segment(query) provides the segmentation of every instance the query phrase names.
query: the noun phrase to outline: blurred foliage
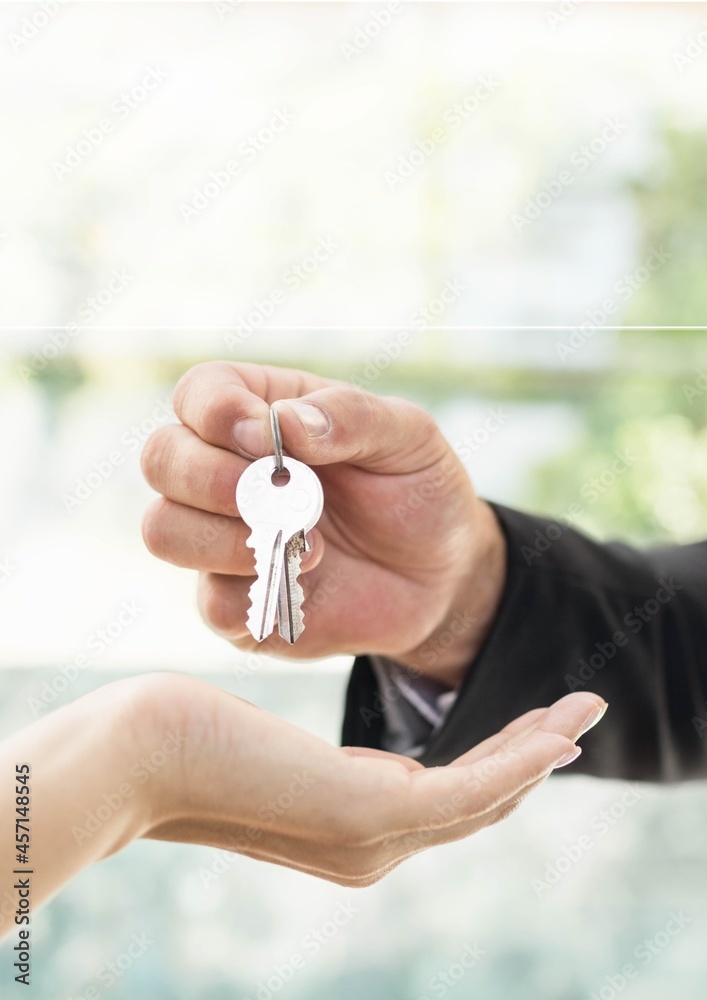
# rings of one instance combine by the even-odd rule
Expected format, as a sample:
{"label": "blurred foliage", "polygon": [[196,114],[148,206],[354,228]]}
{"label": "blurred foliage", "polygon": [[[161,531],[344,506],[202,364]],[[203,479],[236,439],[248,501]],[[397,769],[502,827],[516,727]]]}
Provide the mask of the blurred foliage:
{"label": "blurred foliage", "polygon": [[642,250],[639,254],[639,261],[646,259],[654,248],[664,247],[673,256],[646,281],[631,300],[625,322],[630,325],[680,326],[693,324],[696,317],[702,317],[703,324],[707,319],[707,180],[707,132],[668,127],[663,134],[662,160],[633,191],[643,229]]}
{"label": "blurred foliage", "polygon": [[[640,542],[690,540],[707,536],[707,371],[698,366],[704,356],[705,332],[664,330],[649,333],[625,332],[621,340],[624,362],[637,368],[654,367],[654,374],[646,376],[618,373],[603,379],[600,393],[585,407],[585,438],[563,456],[548,463],[536,471],[532,500],[536,508],[562,514],[575,502],[584,508],[577,525],[601,537],[612,535]],[[667,248],[673,257],[649,277],[632,299],[625,322],[634,325],[684,325],[691,317],[707,315],[707,131],[665,130],[662,166],[633,191],[643,232],[639,261],[646,259],[654,248]],[[589,484],[596,476],[611,480],[610,469],[616,455],[625,450],[636,459],[630,468],[597,497]]]}
{"label": "blurred foliage", "polygon": [[548,463],[535,474],[533,506],[558,516],[570,513],[576,503],[582,512],[571,519],[576,526],[598,537],[611,536],[640,543],[659,541],[690,541],[707,536],[707,428],[698,429],[685,417],[676,413],[650,419],[633,418],[615,425],[599,424],[596,434],[588,434],[572,452]]}
{"label": "blurred foliage", "polygon": [[83,387],[87,380],[87,373],[83,363],[74,353],[67,352],[55,360],[47,362],[41,370],[37,369],[36,358],[28,358],[20,359],[17,364],[17,373],[22,382],[34,384],[43,391],[52,402],[58,402]]}

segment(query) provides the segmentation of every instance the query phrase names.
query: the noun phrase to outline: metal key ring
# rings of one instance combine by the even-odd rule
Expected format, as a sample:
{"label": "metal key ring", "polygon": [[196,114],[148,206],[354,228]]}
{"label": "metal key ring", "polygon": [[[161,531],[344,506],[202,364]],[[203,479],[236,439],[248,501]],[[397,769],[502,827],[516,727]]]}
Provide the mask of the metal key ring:
{"label": "metal key ring", "polygon": [[277,411],[272,404],[270,407],[270,419],[277,473],[283,473],[284,467],[282,445],[282,440]]}

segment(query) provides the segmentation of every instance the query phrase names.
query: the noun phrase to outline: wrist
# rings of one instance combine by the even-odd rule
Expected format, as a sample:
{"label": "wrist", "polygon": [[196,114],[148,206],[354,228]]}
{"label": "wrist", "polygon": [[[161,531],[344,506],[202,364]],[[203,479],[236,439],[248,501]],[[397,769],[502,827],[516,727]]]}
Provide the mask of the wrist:
{"label": "wrist", "polygon": [[460,569],[452,584],[449,602],[439,623],[421,644],[396,660],[406,666],[455,689],[460,685],[470,665],[480,650],[494,622],[502,597],[506,576],[506,542],[499,523],[489,504],[475,497],[476,508],[471,521],[473,528],[468,546],[462,547]]}
{"label": "wrist", "polygon": [[156,715],[153,709],[155,684],[152,677],[148,675],[122,680],[108,685],[94,692],[84,707],[91,713],[91,724],[96,726],[95,751],[91,758],[91,770],[96,776],[92,798],[97,804],[93,810],[99,821],[103,821],[100,839],[100,857],[110,856],[137,839],[152,822],[160,796],[154,797],[156,783],[153,779],[158,770],[150,760],[156,727]]}
{"label": "wrist", "polygon": [[172,816],[183,796],[183,778],[185,771],[185,749],[191,741],[187,734],[190,724],[188,716],[191,701],[194,696],[193,686],[201,683],[182,674],[153,673],[136,677],[121,683],[120,697],[115,701],[113,715],[114,738],[120,750],[121,771],[129,800],[126,822],[126,841],[145,836]]}

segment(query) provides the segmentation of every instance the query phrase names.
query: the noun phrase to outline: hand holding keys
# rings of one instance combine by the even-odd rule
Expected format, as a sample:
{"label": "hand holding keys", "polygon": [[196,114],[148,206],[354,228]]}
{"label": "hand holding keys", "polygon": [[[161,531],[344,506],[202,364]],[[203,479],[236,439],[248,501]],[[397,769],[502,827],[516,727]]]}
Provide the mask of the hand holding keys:
{"label": "hand holding keys", "polygon": [[252,463],[240,477],[236,490],[236,501],[240,515],[252,531],[246,544],[255,550],[255,565],[257,577],[249,592],[251,605],[247,620],[248,629],[257,641],[262,641],[273,632],[277,613],[279,634],[291,644],[300,636],[304,628],[302,607],[303,591],[298,581],[301,553],[307,549],[306,533],[319,521],[323,507],[323,491],[318,477],[308,466],[283,454],[277,411],[271,405],[270,412],[275,454]]}

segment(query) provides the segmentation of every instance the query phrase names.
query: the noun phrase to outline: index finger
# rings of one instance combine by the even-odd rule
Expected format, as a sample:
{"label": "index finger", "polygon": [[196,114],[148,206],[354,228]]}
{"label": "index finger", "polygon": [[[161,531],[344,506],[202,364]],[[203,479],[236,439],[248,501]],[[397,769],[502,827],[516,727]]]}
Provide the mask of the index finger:
{"label": "index finger", "polygon": [[[279,399],[297,397],[338,383],[301,370],[238,362],[218,361],[202,363],[189,369],[176,385],[173,395],[173,406],[177,417],[203,440],[213,445],[243,454],[244,429],[249,430],[253,437],[251,455],[257,457],[269,452],[271,442],[265,440],[269,405]],[[234,436],[235,421],[253,419],[249,426],[240,423],[239,434],[240,447],[236,447]]]}
{"label": "index finger", "polygon": [[512,746],[527,736],[535,729],[557,733],[573,741],[577,739],[599,721],[606,706],[605,700],[592,692],[576,692],[564,696],[548,708],[534,710],[513,721],[498,733],[474,747],[453,761],[450,766],[464,766],[475,762],[503,748]]}

